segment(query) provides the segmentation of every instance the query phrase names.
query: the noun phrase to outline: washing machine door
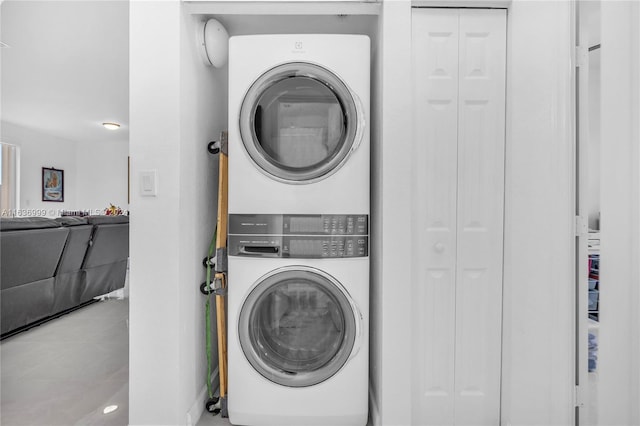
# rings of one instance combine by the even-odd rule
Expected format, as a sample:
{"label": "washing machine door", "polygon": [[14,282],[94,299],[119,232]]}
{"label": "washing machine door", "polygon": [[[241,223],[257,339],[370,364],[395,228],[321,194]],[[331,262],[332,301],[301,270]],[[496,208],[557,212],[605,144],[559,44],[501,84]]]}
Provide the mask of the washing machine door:
{"label": "washing machine door", "polygon": [[306,62],[295,62],[276,66],[259,77],[249,89],[242,103],[240,114],[240,131],[242,140],[248,154],[261,171],[276,180],[289,183],[311,183],[328,177],[344,164],[352,151],[358,146],[363,135],[364,116],[358,100],[341,79],[326,68]]}
{"label": "washing machine door", "polygon": [[261,279],[246,298],[241,310],[238,330],[242,349],[247,359],[256,371],[269,380],[284,386],[299,387],[315,385],[333,376],[348,361],[354,350],[359,330],[360,317],[357,308],[341,285],[331,276],[316,269],[296,266],[275,270]]}

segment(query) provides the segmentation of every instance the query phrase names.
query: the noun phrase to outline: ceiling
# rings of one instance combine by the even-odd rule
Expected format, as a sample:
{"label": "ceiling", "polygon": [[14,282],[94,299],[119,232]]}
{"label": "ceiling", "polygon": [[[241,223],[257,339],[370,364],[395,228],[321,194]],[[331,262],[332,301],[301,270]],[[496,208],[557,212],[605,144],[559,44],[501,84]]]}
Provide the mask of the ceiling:
{"label": "ceiling", "polygon": [[[4,0],[1,5],[0,41],[8,46],[0,48],[1,72],[1,105],[2,121],[68,140],[84,143],[127,142],[129,137],[129,1],[99,1],[93,0],[51,1]],[[120,123],[122,127],[115,131],[108,131],[100,124],[107,121]]]}

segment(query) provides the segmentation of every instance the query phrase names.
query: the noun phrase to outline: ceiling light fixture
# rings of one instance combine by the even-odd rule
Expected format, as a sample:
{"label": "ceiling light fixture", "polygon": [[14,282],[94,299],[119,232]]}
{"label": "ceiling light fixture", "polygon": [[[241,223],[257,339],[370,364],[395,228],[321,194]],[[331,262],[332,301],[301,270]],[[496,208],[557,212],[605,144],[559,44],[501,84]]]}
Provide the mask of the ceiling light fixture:
{"label": "ceiling light fixture", "polygon": [[110,405],[106,407],[105,407],[103,411],[104,414],[109,414],[117,410],[118,409],[118,405]]}
{"label": "ceiling light fixture", "polygon": [[107,129],[112,130],[116,130],[120,128],[120,124],[112,122],[105,122],[101,124]]}

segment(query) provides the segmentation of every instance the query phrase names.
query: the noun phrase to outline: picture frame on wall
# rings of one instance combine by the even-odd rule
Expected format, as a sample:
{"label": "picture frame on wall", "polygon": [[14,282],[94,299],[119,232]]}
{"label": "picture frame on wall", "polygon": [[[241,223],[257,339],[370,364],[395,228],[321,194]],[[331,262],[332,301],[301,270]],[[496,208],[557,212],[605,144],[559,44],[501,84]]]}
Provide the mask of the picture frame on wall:
{"label": "picture frame on wall", "polygon": [[51,168],[42,167],[42,201],[60,202],[64,202],[64,170]]}

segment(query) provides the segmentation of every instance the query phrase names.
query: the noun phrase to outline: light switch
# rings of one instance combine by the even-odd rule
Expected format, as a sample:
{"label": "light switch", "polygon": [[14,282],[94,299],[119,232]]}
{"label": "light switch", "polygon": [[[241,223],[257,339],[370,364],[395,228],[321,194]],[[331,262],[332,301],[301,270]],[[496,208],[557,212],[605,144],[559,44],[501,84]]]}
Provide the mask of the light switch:
{"label": "light switch", "polygon": [[156,170],[148,170],[146,171],[140,171],[141,193],[142,196],[157,196],[157,174]]}

